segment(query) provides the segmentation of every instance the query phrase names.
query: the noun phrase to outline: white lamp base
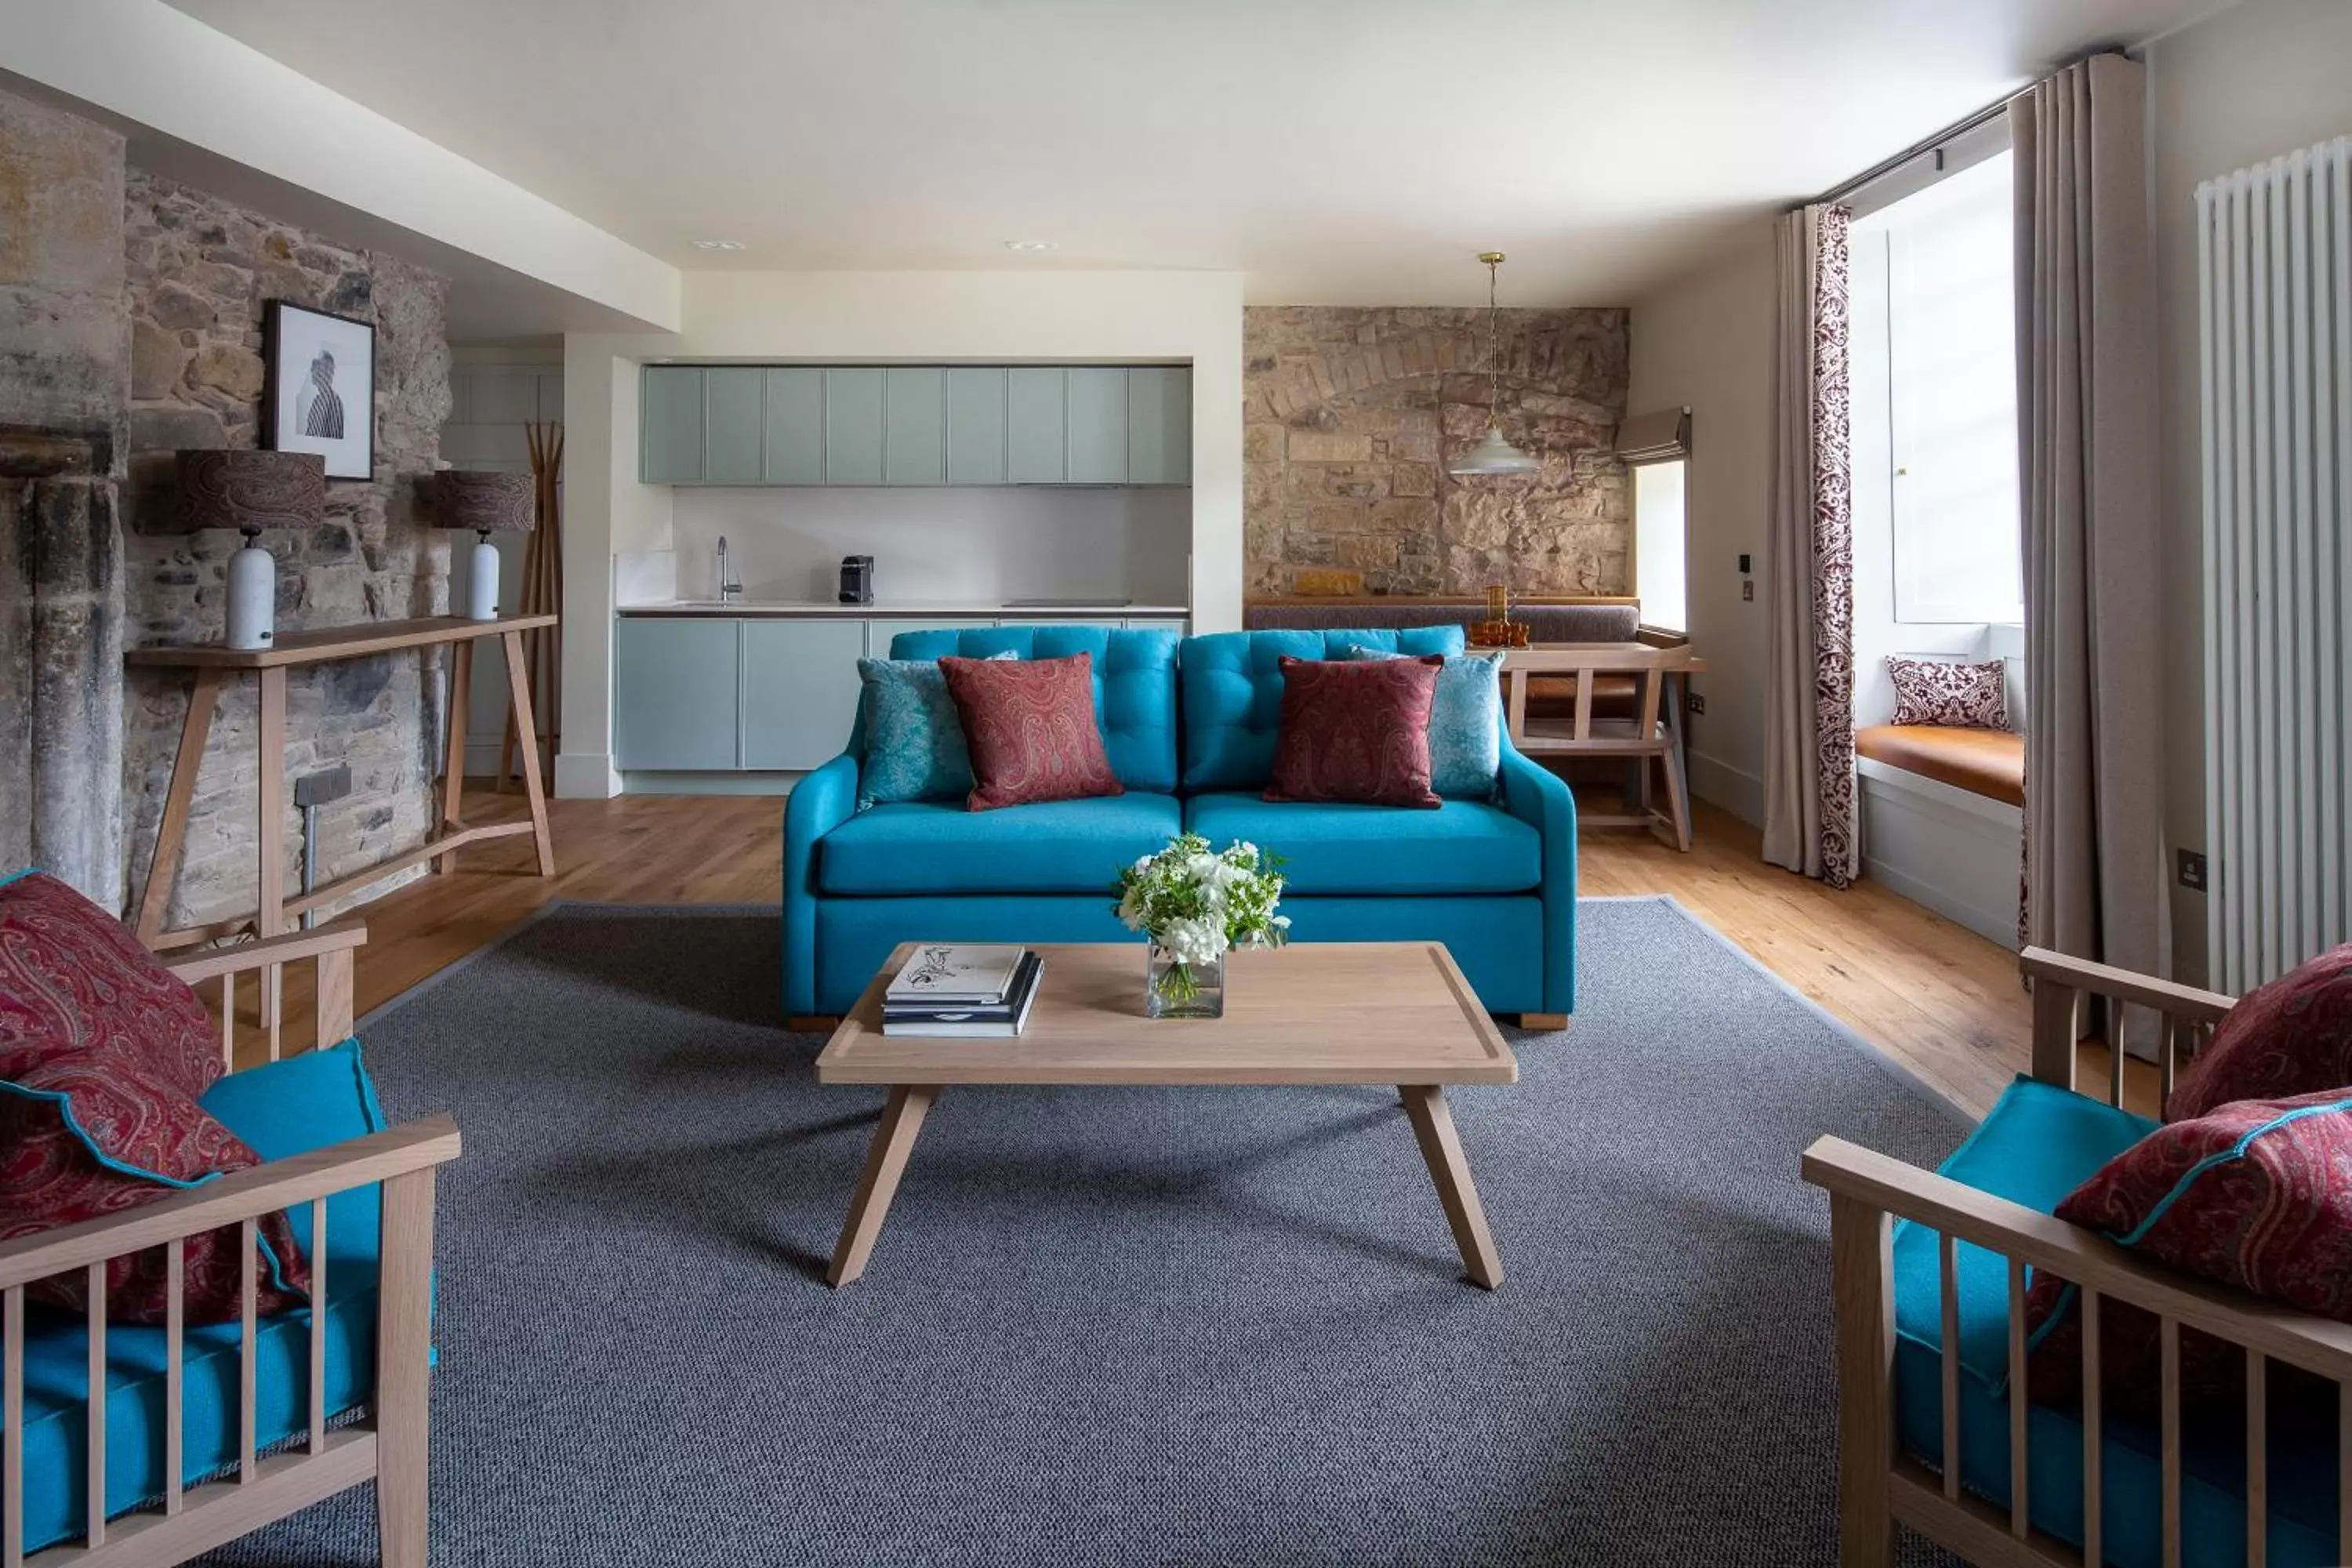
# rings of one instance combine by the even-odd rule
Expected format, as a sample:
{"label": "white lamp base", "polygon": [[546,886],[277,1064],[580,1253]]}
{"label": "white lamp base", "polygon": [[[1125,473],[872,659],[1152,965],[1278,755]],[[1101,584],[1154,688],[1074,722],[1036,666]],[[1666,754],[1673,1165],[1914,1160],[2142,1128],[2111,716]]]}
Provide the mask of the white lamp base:
{"label": "white lamp base", "polygon": [[474,548],[471,558],[468,616],[476,621],[492,621],[499,617],[499,574],[500,560],[499,550],[485,536]]}
{"label": "white lamp base", "polygon": [[238,649],[264,649],[274,645],[274,622],[276,570],[274,557],[250,540],[231,556],[227,567],[226,647]]}

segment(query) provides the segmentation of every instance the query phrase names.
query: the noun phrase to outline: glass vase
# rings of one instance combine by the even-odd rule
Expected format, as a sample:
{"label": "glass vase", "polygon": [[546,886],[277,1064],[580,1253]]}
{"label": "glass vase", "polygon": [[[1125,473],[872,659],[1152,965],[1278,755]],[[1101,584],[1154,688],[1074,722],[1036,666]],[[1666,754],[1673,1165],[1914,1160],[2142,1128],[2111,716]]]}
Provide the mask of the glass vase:
{"label": "glass vase", "polygon": [[1214,1018],[1222,1016],[1225,982],[1225,962],[1223,954],[1206,963],[1186,963],[1179,961],[1171,951],[1154,942],[1148,949],[1146,1006],[1148,1018]]}

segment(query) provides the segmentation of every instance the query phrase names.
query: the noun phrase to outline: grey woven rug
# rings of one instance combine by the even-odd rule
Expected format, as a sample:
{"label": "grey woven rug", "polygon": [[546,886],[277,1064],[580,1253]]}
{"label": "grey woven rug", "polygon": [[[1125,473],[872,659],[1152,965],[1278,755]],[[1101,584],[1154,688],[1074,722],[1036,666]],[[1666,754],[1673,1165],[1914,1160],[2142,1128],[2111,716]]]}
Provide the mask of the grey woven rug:
{"label": "grey woven rug", "polygon": [[[780,1033],[775,913],[562,906],[364,1022],[361,1037],[393,1117],[454,1110],[467,1151],[442,1184],[432,1560],[438,1568],[697,1568],[725,1564],[1829,1563],[1834,1560],[1834,1436],[1825,1202],[1797,1176],[1801,1145],[1827,1130],[1920,1163],[1939,1159],[1965,1131],[1958,1115],[1664,899],[1583,905],[1579,1016],[1566,1035],[1519,1037],[1520,1084],[1454,1091],[1455,1112],[1507,1275],[1496,1294],[1468,1287],[1406,1120],[1391,1089],[950,1089],[931,1114],[865,1279],[837,1295],[820,1282],[882,1095],[814,1083],[815,1040]],[[373,1489],[362,1487],[206,1558],[223,1568],[353,1568],[374,1563]]]}

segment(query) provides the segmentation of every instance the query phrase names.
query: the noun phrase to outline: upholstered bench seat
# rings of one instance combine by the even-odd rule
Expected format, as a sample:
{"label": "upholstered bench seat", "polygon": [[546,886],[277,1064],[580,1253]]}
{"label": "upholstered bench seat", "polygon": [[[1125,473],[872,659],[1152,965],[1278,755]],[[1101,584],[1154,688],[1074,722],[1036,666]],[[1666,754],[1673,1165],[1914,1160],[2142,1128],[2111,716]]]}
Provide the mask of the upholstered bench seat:
{"label": "upholstered bench seat", "polygon": [[1886,724],[1863,727],[1855,731],[1856,754],[1892,767],[1914,773],[1969,793],[2019,806],[2023,805],[2024,761],[2022,735],[2011,731],[1938,726]]}
{"label": "upholstered bench seat", "polygon": [[[1939,1173],[1979,1191],[2048,1214],[2098,1168],[2155,1129],[2155,1122],[2084,1096],[2021,1077]],[[2008,1265],[2005,1258],[1965,1242],[1957,1247],[1959,1363],[1960,1471],[1965,1489],[2005,1510],[2011,1498]],[[1904,1219],[1894,1226],[1891,1252],[1895,1313],[1895,1424],[1899,1447],[1935,1469],[1943,1467],[1940,1237],[1927,1226]],[[2242,1422],[2186,1422],[2182,1494],[2183,1563],[2243,1562],[2245,1470]],[[2109,1563],[2155,1565],[2162,1562],[2160,1433],[2111,1408],[2102,1450],[2104,1553]],[[2332,1444],[2272,1444],[2270,1562],[2316,1565],[2336,1563]],[[2084,1538],[2083,1430],[2078,1411],[2035,1404],[2028,1410],[2028,1500],[2035,1527],[2079,1547]]]}

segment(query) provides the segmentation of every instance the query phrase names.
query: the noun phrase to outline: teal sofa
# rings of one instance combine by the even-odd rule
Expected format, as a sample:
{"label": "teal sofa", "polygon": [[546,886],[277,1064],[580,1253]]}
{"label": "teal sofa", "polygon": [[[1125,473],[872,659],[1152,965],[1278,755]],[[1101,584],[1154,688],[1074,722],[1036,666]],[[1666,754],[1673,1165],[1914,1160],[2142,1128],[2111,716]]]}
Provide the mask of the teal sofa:
{"label": "teal sofa", "polygon": [[902,632],[892,641],[892,658],[1092,656],[1105,748],[1124,795],[969,813],[961,801],[856,805],[863,737],[796,785],[786,805],[782,882],[783,1001],[788,1019],[845,1015],[898,942],[915,940],[1051,942],[1137,941],[1114,919],[1110,889],[1118,869],[1189,829],[1218,844],[1247,838],[1285,857],[1293,941],[1442,940],[1492,1013],[1566,1016],[1574,997],[1575,813],[1567,785],[1504,742],[1500,791],[1494,800],[1449,799],[1437,810],[1264,801],[1282,704],[1281,658],[1323,658],[1350,645],[1423,654],[1463,651],[1462,627],[1243,632],[1181,638],[1171,633],[1069,625]]}

